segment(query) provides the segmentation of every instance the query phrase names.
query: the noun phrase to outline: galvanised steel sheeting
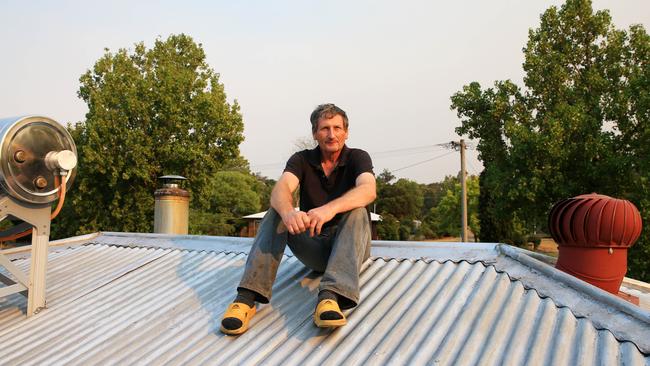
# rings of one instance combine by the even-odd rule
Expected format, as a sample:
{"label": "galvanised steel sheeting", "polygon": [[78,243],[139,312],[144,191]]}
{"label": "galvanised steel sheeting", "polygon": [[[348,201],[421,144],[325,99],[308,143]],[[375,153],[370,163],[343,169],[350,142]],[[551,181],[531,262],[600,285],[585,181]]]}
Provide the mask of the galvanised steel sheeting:
{"label": "galvanised steel sheeting", "polygon": [[[17,365],[64,364],[285,364],[289,365],[318,364],[509,364],[584,365],[601,364],[650,365],[650,356],[643,354],[631,341],[618,341],[608,329],[595,327],[589,317],[575,317],[573,309],[557,305],[552,296],[540,297],[536,289],[528,287],[488,261],[444,261],[374,257],[365,263],[361,277],[362,287],[360,306],[347,313],[348,325],[333,331],[318,329],[313,325],[312,316],[320,278],[291,256],[285,256],[278,275],[271,304],[260,306],[248,332],[238,337],[223,336],[218,330],[221,314],[232,299],[246,259],[246,254],[238,252],[143,248],[102,245],[86,245],[55,254],[49,263],[48,292],[53,287],[48,309],[29,319],[22,318],[7,328],[0,319],[0,364]],[[0,302],[0,313],[8,306]]]}
{"label": "galvanised steel sheeting", "polygon": [[[165,250],[158,249],[110,247],[103,245],[86,245],[63,251],[49,253],[46,289],[47,307],[54,308],[59,304],[72,301],[128,272],[165,254]],[[22,295],[15,294],[8,297],[0,298],[0,334],[17,322],[24,320],[24,314],[26,310],[26,301]],[[29,260],[20,260],[13,262],[25,273],[29,273]],[[9,275],[1,266],[0,268],[5,275]]]}

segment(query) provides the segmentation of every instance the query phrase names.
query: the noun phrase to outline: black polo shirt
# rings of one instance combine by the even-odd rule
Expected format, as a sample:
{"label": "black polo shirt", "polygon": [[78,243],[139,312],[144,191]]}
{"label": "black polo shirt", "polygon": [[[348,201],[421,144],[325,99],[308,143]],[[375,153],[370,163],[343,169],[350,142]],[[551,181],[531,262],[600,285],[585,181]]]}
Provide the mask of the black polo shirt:
{"label": "black polo shirt", "polygon": [[[368,153],[361,149],[349,148],[345,144],[340,155],[338,164],[327,178],[321,164],[321,152],[319,147],[309,150],[305,150],[295,153],[288,161],[284,171],[293,173],[300,180],[300,210],[306,212],[313,208],[319,207],[341,196],[351,189],[355,187],[357,177],[364,172],[374,173],[371,159]],[[323,226],[329,226],[334,225],[340,220],[340,214]]]}

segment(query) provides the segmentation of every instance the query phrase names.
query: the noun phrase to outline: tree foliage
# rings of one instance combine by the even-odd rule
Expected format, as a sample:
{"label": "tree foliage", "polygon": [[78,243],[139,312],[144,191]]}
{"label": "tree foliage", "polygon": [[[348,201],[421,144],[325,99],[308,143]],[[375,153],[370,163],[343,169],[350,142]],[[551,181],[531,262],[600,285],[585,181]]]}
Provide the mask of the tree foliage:
{"label": "tree foliage", "polygon": [[265,183],[257,177],[247,173],[236,171],[220,171],[215,174],[204,189],[202,197],[207,201],[201,204],[203,210],[193,209],[190,214],[190,230],[193,234],[212,235],[237,235],[240,229],[246,224],[242,218],[243,216],[255,213],[261,210],[263,196],[261,192],[267,189]]}
{"label": "tree foliage", "polygon": [[257,183],[254,187],[255,192],[259,195],[260,199],[260,210],[265,211],[269,209],[270,205],[270,199],[273,187],[275,186],[276,180],[265,177],[258,173],[252,175],[257,179]]}
{"label": "tree foliage", "polygon": [[[456,178],[451,182],[451,187],[446,189],[434,212],[434,218],[437,230],[441,235],[448,236],[460,236],[461,228],[461,185]],[[476,236],[480,236],[480,226],[478,216],[478,209],[479,184],[477,176],[469,176],[466,181],[467,193],[468,227]]]}
{"label": "tree foliage", "polygon": [[[456,177],[448,176],[441,182],[422,184],[406,179],[400,179],[392,183],[397,178],[390,172],[385,170],[377,176],[378,197],[376,206],[377,212],[381,214],[382,220],[378,226],[378,234],[381,239],[388,240],[415,240],[453,235],[458,236],[460,232],[461,218],[461,185]],[[468,224],[473,232],[478,233],[480,228],[477,212],[479,189],[478,177],[472,176],[468,178]]]}
{"label": "tree foliage", "polygon": [[156,40],[153,48],[147,49],[143,43],[136,44],[133,51],[121,49],[116,52],[106,51],[93,67],[81,76],[78,95],[89,106],[85,122],[69,127],[76,142],[79,154],[78,174],[62,219],[56,222],[53,229],[55,235],[64,236],[100,230],[150,232],[152,228],[154,200],[153,193],[157,186],[157,177],[166,174],[178,174],[189,178],[188,188],[193,196],[192,203],[193,209],[206,209],[210,205],[205,193],[217,171],[224,166],[248,164],[239,156],[239,146],[243,139],[243,123],[237,102],[229,103],[218,75],[207,65],[203,48],[188,36],[180,34]]}
{"label": "tree foliage", "polygon": [[[650,75],[649,56],[650,40],[642,26],[634,25],[627,31],[615,29],[608,11],[593,12],[590,0],[568,0],[561,8],[551,7],[541,15],[539,28],[531,29],[524,53],[524,86],[520,87],[508,80],[495,82],[493,86],[485,89],[474,81],[452,96],[452,108],[456,110],[462,123],[457,132],[479,140],[478,147],[485,169],[481,176],[479,212],[482,228],[482,241],[516,241],[545,228],[548,212],[553,203],[561,199],[583,193],[596,192],[632,200],[642,211],[646,223],[650,217],[648,153],[650,144],[649,105]],[[649,280],[650,242],[646,225],[643,238],[632,251],[630,266],[631,273],[639,278]]]}
{"label": "tree foliage", "polygon": [[389,213],[385,213],[381,215],[383,220],[378,224],[377,228],[377,232],[378,236],[381,240],[399,240],[400,231],[400,224],[398,220],[393,216]]}
{"label": "tree foliage", "polygon": [[205,210],[214,212],[220,209],[226,209],[235,216],[241,216],[251,214],[259,211],[261,206],[260,196],[258,192],[262,183],[253,176],[245,173],[234,171],[220,171],[215,174],[204,189],[202,197],[207,201],[200,205],[205,208]]}
{"label": "tree foliage", "polygon": [[398,220],[409,219],[414,219],[419,217],[423,204],[423,193],[420,185],[416,182],[406,179],[400,179],[393,184],[380,184],[378,188],[377,210],[381,213],[389,213]]}

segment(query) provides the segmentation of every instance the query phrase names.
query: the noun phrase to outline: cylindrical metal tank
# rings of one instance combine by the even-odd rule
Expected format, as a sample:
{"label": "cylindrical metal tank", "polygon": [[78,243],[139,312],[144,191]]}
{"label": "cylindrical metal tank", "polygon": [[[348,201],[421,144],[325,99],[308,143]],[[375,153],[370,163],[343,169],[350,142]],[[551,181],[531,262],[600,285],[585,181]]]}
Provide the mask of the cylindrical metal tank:
{"label": "cylindrical metal tank", "polygon": [[155,191],[154,233],[175,234],[188,234],[189,210],[189,203],[190,197],[189,192],[179,187],[179,182],[187,179],[183,177],[175,175],[169,175],[158,178],[163,180],[163,186]]}
{"label": "cylindrical metal tank", "polygon": [[37,204],[47,204],[56,200],[59,188],[55,183],[55,176],[59,175],[61,170],[68,171],[66,184],[69,189],[74,177],[77,160],[77,152],[75,144],[71,136],[63,126],[48,117],[40,116],[25,116],[0,119],[0,184],[6,193],[19,200]]}

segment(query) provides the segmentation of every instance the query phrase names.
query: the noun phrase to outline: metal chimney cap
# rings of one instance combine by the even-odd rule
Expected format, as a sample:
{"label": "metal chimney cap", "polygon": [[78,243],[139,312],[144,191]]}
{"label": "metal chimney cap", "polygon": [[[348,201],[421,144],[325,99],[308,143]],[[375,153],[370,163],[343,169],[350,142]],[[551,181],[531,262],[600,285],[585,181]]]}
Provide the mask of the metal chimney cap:
{"label": "metal chimney cap", "polygon": [[179,175],[163,175],[165,176],[160,176],[159,179],[177,180],[186,180],[188,179],[184,177]]}
{"label": "metal chimney cap", "polygon": [[178,189],[182,181],[184,181],[188,179],[184,177],[179,175],[166,175],[164,176],[158,177],[163,181],[162,184],[163,188],[161,189],[169,188]]}

